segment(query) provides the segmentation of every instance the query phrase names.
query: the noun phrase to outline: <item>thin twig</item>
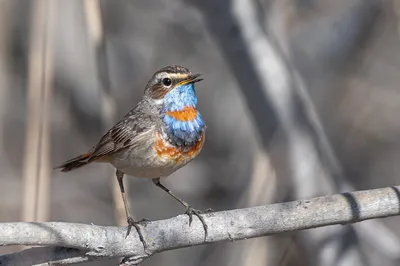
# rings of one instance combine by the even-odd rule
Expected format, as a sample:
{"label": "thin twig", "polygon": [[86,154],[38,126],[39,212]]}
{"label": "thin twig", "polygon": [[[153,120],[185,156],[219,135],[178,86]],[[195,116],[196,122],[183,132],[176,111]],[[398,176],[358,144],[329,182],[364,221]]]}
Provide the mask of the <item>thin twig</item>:
{"label": "thin twig", "polygon": [[[10,40],[9,36],[10,32],[10,3],[7,1],[0,1],[0,89],[0,120],[1,122],[0,127],[4,128],[5,121],[5,117],[7,113],[7,104],[9,100],[8,92],[12,90],[9,86],[10,73],[9,68],[9,64],[11,60],[10,51]],[[3,130],[0,130],[0,150],[4,150],[4,135]],[[1,153],[0,158],[0,167],[6,164],[8,157]]]}
{"label": "thin twig", "polygon": [[[233,241],[319,227],[338,224],[356,223],[364,220],[399,215],[400,211],[400,187],[391,187],[387,188],[345,193],[310,199],[235,210],[210,213],[203,215],[208,227],[208,238],[204,242],[204,232],[202,224],[196,218],[189,228],[187,215],[180,215],[171,219],[149,222],[143,225],[143,235],[149,249],[144,250],[135,230],[126,238],[126,227],[117,227],[67,223],[0,223],[0,245],[33,245],[52,246],[48,248],[35,248],[21,252],[0,256],[0,265],[41,265],[45,263],[63,263],[68,264],[93,260],[98,260],[119,257],[129,257],[132,263],[138,263],[156,253],[181,248],[223,241]],[[54,246],[64,247],[54,250]],[[48,254],[52,255],[46,260]]]}
{"label": "thin twig", "polygon": [[[97,75],[102,94],[102,121],[104,130],[108,130],[111,127],[114,120],[116,111],[115,108],[116,104],[115,99],[112,94],[110,76],[109,78],[108,62],[107,58],[105,36],[103,24],[102,8],[99,0],[84,0],[84,8],[88,34],[90,36],[90,40],[94,48],[96,55]],[[118,225],[125,225],[127,219],[118,183],[116,178],[114,170],[110,175],[115,213],[116,220]],[[128,184],[129,180],[125,180],[126,193],[129,194],[129,186]]]}
{"label": "thin twig", "polygon": [[37,0],[33,2],[32,19],[32,34],[29,61],[29,80],[28,84],[29,88],[27,121],[28,125],[26,136],[26,143],[24,163],[24,187],[23,198],[24,196],[22,219],[25,221],[43,221],[47,220],[49,213],[50,181],[50,171],[51,167],[49,151],[50,149],[50,128],[49,123],[51,94],[52,76],[53,69],[52,64],[52,32],[55,1]]}

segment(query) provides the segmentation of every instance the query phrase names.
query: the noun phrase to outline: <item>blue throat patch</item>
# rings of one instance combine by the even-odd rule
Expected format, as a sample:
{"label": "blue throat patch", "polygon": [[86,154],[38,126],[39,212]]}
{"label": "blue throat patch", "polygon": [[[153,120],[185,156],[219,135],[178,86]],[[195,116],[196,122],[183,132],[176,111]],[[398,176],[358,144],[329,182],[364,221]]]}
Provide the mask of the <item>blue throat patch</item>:
{"label": "blue throat patch", "polygon": [[[204,129],[204,122],[202,117],[196,108],[197,102],[197,98],[195,94],[194,85],[192,84],[185,84],[174,89],[167,93],[164,98],[164,106],[161,112],[163,121],[166,126],[166,132],[167,136],[172,143],[177,146],[190,146],[195,145],[200,138]],[[171,116],[167,115],[167,112],[182,111],[186,107],[192,107],[196,109],[196,118],[190,121],[186,121],[178,120]]]}

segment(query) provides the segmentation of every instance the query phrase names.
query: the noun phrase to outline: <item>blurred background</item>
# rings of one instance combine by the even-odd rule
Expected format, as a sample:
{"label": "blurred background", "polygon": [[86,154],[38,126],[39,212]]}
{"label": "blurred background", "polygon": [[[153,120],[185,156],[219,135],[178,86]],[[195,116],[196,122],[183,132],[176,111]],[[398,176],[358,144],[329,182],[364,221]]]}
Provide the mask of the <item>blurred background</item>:
{"label": "blurred background", "polygon": [[[125,225],[125,217],[113,168],[109,165],[93,164],[69,173],[56,172],[51,168],[89,149],[103,134],[141,99],[146,82],[157,69],[172,64],[179,64],[204,75],[204,80],[197,85],[199,108],[208,126],[205,146],[198,158],[168,178],[164,184],[196,208],[220,210],[240,208],[356,190],[376,188],[399,184],[400,156],[400,1],[396,0],[153,0],[121,0],[109,1],[87,0],[54,1],[46,0],[0,0],[0,221],[58,221],[115,225]],[[335,226],[229,243],[219,243],[157,254],[140,265],[227,265],[231,266],[380,265],[400,265],[400,221],[397,217],[363,222],[355,225]],[[132,211],[137,219],[165,219],[185,212],[180,205],[148,180],[125,178]],[[21,247],[1,247],[0,254],[18,251]],[[110,260],[83,265],[115,265],[118,260]]]}

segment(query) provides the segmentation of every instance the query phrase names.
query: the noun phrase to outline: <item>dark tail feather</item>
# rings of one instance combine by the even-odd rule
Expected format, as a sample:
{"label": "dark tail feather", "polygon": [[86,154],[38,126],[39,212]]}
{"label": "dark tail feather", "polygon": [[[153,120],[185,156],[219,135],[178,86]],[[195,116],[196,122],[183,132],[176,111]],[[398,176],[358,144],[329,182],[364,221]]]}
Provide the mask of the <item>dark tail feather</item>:
{"label": "dark tail feather", "polygon": [[81,155],[71,159],[58,166],[53,169],[61,169],[62,172],[67,172],[81,167],[90,163],[91,162],[89,159],[92,153],[88,153]]}

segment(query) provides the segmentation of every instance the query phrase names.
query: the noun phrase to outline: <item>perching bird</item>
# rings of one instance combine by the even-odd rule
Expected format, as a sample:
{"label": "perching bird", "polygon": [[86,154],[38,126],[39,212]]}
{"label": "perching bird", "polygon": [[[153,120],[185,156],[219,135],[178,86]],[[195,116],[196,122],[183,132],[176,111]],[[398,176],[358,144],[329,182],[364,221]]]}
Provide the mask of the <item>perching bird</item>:
{"label": "perching bird", "polygon": [[116,174],[123,200],[128,224],[128,235],[132,226],[134,225],[143,243],[143,238],[135,220],[131,216],[127,206],[127,201],[123,183],[124,174],[140,178],[150,178],[156,186],[161,188],[186,207],[186,213],[189,217],[189,226],[192,221],[192,214],[196,215],[202,223],[207,237],[207,227],[201,215],[201,211],[194,209],[187,203],[173,194],[170,190],[160,183],[160,178],[168,176],[195,158],[201,150],[204,144],[206,127],[202,117],[196,107],[197,101],[194,84],[202,80],[199,74],[193,74],[185,67],[172,65],[165,67],[157,71],[147,83],[142,100],[101,138],[98,143],[91,148],[89,152],[74,158],[57,167],[63,172],[67,172],[93,162],[109,163],[116,168]]}

